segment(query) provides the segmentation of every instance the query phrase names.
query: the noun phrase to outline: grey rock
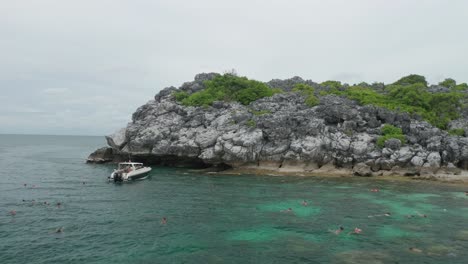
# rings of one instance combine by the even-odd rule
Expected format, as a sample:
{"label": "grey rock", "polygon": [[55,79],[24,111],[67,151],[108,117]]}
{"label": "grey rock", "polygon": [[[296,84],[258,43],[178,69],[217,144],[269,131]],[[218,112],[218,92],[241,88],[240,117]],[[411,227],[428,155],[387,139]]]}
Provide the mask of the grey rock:
{"label": "grey rock", "polygon": [[364,163],[357,163],[353,168],[353,172],[355,176],[359,176],[368,177],[372,176],[372,171],[370,167]]}
{"label": "grey rock", "polygon": [[392,138],[385,140],[385,147],[393,150],[397,150],[400,149],[401,145],[401,141],[398,139]]}
{"label": "grey rock", "polygon": [[120,150],[124,147],[127,142],[126,133],[126,128],[122,128],[114,133],[114,134],[107,136],[106,135],[107,144],[113,148]]}
{"label": "grey rock", "polygon": [[[325,87],[313,82],[296,77],[286,80],[273,80],[267,84],[271,87],[282,89],[286,92],[260,99],[247,106],[234,102],[215,102],[209,107],[185,107],[175,100],[173,93],[177,91],[184,91],[190,94],[204,89],[205,82],[219,75],[215,73],[199,74],[192,81],[184,83],[180,88],[169,87],[162,90],[151,100],[136,110],[126,128],[106,137],[108,144],[111,148],[101,149],[90,155],[90,162],[108,162],[131,156],[143,158],[149,162],[160,162],[170,160],[170,164],[174,164],[179,160],[186,164],[191,161],[200,164],[239,166],[262,164],[273,166],[296,166],[306,169],[315,169],[321,166],[333,164],[338,167],[352,168],[360,175],[367,175],[378,170],[399,171],[413,167],[418,168],[425,166],[431,170],[454,166],[460,169],[468,169],[468,138],[452,136],[417,117],[373,106],[360,106],[354,101],[335,95],[320,96],[320,91],[328,91],[330,87]],[[381,132],[380,127],[384,124],[390,124],[402,128],[407,140],[404,147],[398,139],[388,139],[383,149],[376,147],[376,141]],[[297,83],[304,83],[313,86],[321,103],[314,107],[307,106],[303,95],[292,90]],[[449,128],[466,127],[466,116],[450,123]],[[380,85],[367,87],[381,89]],[[346,89],[345,84],[338,89]]]}
{"label": "grey rock", "polygon": [[437,152],[431,152],[427,157],[427,164],[431,167],[437,168],[440,167],[441,163],[441,157],[439,153]]}

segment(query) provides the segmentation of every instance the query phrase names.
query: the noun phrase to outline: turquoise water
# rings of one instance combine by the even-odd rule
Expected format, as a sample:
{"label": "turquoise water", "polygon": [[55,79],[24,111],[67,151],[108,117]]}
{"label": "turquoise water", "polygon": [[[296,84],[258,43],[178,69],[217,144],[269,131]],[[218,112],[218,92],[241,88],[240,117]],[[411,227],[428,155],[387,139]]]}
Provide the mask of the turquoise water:
{"label": "turquoise water", "polygon": [[[467,187],[426,182],[395,182],[356,178],[351,180],[314,177],[235,176],[202,174],[182,169],[154,167],[149,179],[127,184],[107,183],[106,178],[113,169],[113,165],[88,165],[83,162],[88,154],[106,142],[100,137],[36,136],[0,135],[0,263],[289,263],[468,263],[468,198],[463,192]],[[328,230],[337,229],[341,224],[346,230],[338,236]],[[359,235],[347,235],[356,226],[364,231]],[[421,253],[408,251],[409,246],[421,249]],[[390,212],[391,216],[367,217]],[[167,217],[167,224],[161,224],[161,217]],[[309,203],[305,208],[301,203],[304,199]],[[373,188],[379,188],[380,192],[369,192]],[[62,234],[54,231],[63,226]],[[15,210],[17,215],[10,215],[10,210]],[[417,214],[427,214],[427,219]],[[290,207],[293,212],[285,212]]]}

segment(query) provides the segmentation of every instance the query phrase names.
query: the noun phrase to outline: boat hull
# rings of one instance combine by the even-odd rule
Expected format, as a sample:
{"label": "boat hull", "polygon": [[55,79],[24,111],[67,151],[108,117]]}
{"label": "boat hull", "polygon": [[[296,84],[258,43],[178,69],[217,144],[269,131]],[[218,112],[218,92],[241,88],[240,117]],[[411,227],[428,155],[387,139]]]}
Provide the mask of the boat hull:
{"label": "boat hull", "polygon": [[149,167],[143,167],[143,168],[127,173],[120,172],[118,171],[114,171],[108,179],[110,180],[108,181],[121,182],[130,181],[134,180],[138,180],[146,178],[151,170],[151,168]]}

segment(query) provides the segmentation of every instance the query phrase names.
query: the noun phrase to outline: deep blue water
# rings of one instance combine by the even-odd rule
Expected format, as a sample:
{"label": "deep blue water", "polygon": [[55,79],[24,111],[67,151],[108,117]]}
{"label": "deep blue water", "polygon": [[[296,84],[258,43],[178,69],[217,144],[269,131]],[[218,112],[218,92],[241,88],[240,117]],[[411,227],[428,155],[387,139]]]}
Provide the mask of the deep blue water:
{"label": "deep blue water", "polygon": [[[394,182],[364,178],[343,179],[339,178],[210,175],[183,169],[154,167],[149,179],[126,184],[107,183],[106,178],[113,169],[114,165],[91,165],[83,163],[88,154],[106,143],[102,137],[0,135],[0,263],[290,263],[468,263],[468,198],[463,192],[468,187],[428,182]],[[356,227],[364,230],[360,235],[347,234]],[[341,225],[346,229],[339,235],[332,233]],[[422,252],[411,252],[409,247],[415,247]],[[391,216],[369,216],[383,214],[390,211]],[[167,218],[167,224],[160,224],[163,217]],[[379,188],[380,192],[370,192],[371,188]],[[309,203],[306,207],[301,204],[304,199]],[[62,227],[63,233],[54,232]],[[281,212],[290,208],[293,212]],[[13,209],[17,215],[10,215]]]}

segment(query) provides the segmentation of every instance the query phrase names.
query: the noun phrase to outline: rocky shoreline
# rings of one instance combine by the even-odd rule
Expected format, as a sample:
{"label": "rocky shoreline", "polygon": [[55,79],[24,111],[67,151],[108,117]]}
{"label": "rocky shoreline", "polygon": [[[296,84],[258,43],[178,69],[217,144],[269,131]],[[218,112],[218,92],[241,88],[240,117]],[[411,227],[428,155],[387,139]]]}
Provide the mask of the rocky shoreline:
{"label": "rocky shoreline", "polygon": [[[395,175],[409,177],[468,182],[468,137],[455,136],[428,123],[417,116],[368,105],[363,106],[349,99],[334,95],[319,96],[320,102],[314,107],[307,106],[305,95],[291,91],[295,84],[302,83],[316,86],[317,93],[326,88],[298,77],[285,80],[274,80],[266,84],[285,92],[265,97],[246,105],[235,102],[216,101],[209,107],[185,106],[174,98],[174,92],[181,91],[191,94],[204,89],[204,82],[213,78],[218,74],[198,74],[193,82],[184,83],[180,88],[169,87],[162,90],[150,101],[136,110],[127,126],[106,138],[109,146],[97,150],[89,156],[87,162],[94,163],[119,162],[131,159],[153,165],[178,166],[197,168],[215,167],[219,170],[234,169],[303,175],[322,174],[373,177]],[[392,138],[385,141],[381,148],[377,144],[383,125],[391,125],[401,129],[406,139],[404,143]],[[448,126],[459,127],[468,127],[468,119],[461,117]]]}

